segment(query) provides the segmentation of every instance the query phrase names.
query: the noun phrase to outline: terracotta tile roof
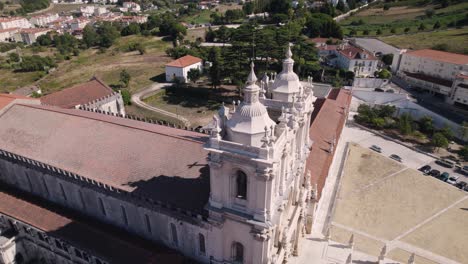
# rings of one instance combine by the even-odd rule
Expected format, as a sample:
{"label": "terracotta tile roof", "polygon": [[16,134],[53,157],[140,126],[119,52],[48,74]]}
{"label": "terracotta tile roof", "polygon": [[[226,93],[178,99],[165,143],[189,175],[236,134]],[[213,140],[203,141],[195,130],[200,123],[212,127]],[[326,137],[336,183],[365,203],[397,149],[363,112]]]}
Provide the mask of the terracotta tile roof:
{"label": "terracotta tile roof", "polygon": [[333,89],[327,99],[317,100],[315,106],[312,122],[309,133],[310,137],[313,141],[312,149],[307,160],[306,168],[311,174],[311,181],[312,185],[317,184],[318,192],[317,200],[319,199],[329,171],[330,166],[332,162],[334,153],[329,153],[331,143],[334,137],[336,138],[336,144],[337,144],[346,120],[346,116],[344,111],[348,108],[351,100],[351,92],[343,89]]}
{"label": "terracotta tile roof", "polygon": [[443,51],[439,51],[430,49],[424,49],[420,50],[412,51],[405,53],[412,56],[414,56],[427,58],[438,61],[451,63],[456,64],[461,64],[463,65],[468,64],[468,55],[447,52]]}
{"label": "terracotta tile roof", "polygon": [[448,80],[432,76],[427,75],[420,73],[416,73],[406,72],[405,70],[404,74],[408,76],[413,78],[441,85],[448,87],[452,87],[453,82],[450,80]]}
{"label": "terracotta tile roof", "polygon": [[20,32],[23,33],[32,33],[47,32],[51,30],[47,28],[24,28],[26,29],[21,29]]}
{"label": "terracotta tile roof", "polygon": [[209,169],[206,160],[208,153],[202,146],[208,137],[204,134],[85,111],[51,107],[15,104],[0,116],[0,149],[57,167],[110,186],[196,213],[205,214],[204,207],[209,197]]}
{"label": "terracotta tile roof", "polygon": [[318,38],[313,38],[309,40],[316,43],[325,43],[329,40],[333,41],[335,44],[337,41],[341,41],[339,39],[333,38],[326,38],[316,37]]}
{"label": "terracotta tile roof", "polygon": [[[370,60],[377,60],[377,58],[371,53],[365,50],[354,46],[348,45],[343,49],[339,50],[340,53],[346,57],[350,59]],[[367,54],[367,58],[363,58],[364,53],[366,56]]]}
{"label": "terracotta tile roof", "polygon": [[50,94],[45,96],[41,98],[41,102],[45,105],[51,105],[60,107],[65,108],[74,108],[78,105],[83,105],[102,98],[109,95],[111,95],[115,92],[98,78],[94,78],[89,81],[85,83],[79,84],[61,91]]}
{"label": "terracotta tile roof", "polygon": [[17,27],[13,27],[15,28],[0,29],[0,33],[9,32],[18,31],[21,29]]}
{"label": "terracotta tile roof", "polygon": [[456,76],[458,78],[468,79],[468,75],[466,74],[461,73]]}
{"label": "terracotta tile roof", "polygon": [[317,49],[322,50],[335,50],[340,46],[338,45],[325,45],[317,47]]}
{"label": "terracotta tile roof", "polygon": [[26,18],[20,17],[0,17],[0,23],[3,22],[9,22],[18,20],[22,20]]}
{"label": "terracotta tile roof", "polygon": [[71,245],[87,251],[91,254],[111,263],[141,263],[145,264],[154,263],[183,263],[184,257],[172,250],[158,245],[153,244],[132,236],[108,226],[93,222],[91,220],[80,217],[68,210],[56,206],[39,198],[7,188],[2,185],[0,188],[0,213],[6,215],[40,230],[47,233],[48,236],[54,237],[67,242]]}
{"label": "terracotta tile roof", "polygon": [[2,109],[17,99],[23,99],[34,100],[36,100],[35,101],[39,99],[36,99],[20,95],[8,94],[0,94],[0,109]]}
{"label": "terracotta tile roof", "polygon": [[202,59],[189,55],[187,55],[182,57],[167,64],[165,65],[168,66],[175,67],[179,67],[181,68],[189,66],[202,61]]}

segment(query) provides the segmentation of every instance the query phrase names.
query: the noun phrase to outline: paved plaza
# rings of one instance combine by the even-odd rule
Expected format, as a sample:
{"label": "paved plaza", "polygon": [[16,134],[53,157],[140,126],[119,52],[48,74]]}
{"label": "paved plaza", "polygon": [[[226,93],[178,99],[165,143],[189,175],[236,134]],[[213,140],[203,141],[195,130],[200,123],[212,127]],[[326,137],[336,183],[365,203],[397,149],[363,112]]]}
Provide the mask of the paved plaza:
{"label": "paved plaza", "polygon": [[[291,263],[345,263],[351,253],[353,263],[377,263],[382,247],[386,246],[387,250],[384,263],[408,263],[411,254],[415,253],[415,263],[431,264],[440,263],[448,264],[461,263],[468,263],[468,251],[464,250],[468,241],[468,194],[454,187],[429,176],[425,176],[415,169],[425,164],[433,162],[433,158],[414,151],[404,146],[377,136],[371,133],[348,124],[344,129],[317,211],[317,215],[312,234],[305,236],[299,257],[292,259]],[[387,157],[394,153],[402,157],[404,162],[398,163]],[[382,147],[383,153],[379,154],[369,149],[374,143]],[[348,246],[351,235],[355,238],[353,249]],[[330,225],[329,240],[325,236]]]}

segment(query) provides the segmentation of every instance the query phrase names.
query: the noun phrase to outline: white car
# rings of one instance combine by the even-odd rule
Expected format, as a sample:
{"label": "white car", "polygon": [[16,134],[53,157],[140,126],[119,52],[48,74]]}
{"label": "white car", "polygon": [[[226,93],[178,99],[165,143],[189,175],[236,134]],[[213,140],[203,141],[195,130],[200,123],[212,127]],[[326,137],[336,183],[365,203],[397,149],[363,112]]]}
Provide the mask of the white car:
{"label": "white car", "polygon": [[457,176],[450,176],[448,180],[447,179],[447,183],[454,185],[456,184],[459,177]]}

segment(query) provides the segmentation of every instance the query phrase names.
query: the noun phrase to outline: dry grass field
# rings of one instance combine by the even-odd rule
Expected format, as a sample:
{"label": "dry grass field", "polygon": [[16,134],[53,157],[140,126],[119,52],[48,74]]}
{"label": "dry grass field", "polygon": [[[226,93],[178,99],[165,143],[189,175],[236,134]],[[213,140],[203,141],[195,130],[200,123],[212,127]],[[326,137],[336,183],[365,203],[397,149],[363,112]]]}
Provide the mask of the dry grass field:
{"label": "dry grass field", "polygon": [[[139,36],[121,37],[116,44],[109,49],[102,53],[95,49],[90,49],[82,52],[78,57],[74,57],[72,60],[61,63],[56,71],[48,75],[38,82],[45,93],[49,93],[78,83],[85,82],[95,75],[101,78],[108,84],[118,84],[120,72],[124,69],[131,74],[131,79],[129,88],[132,92],[137,91],[153,83],[154,78],[164,72],[164,65],[173,59],[166,56],[165,51],[169,44],[157,38],[150,38]],[[138,51],[127,52],[125,47],[133,43],[142,43],[146,50],[145,55],[139,55]]]}
{"label": "dry grass field", "polygon": [[[429,254],[433,253],[463,263],[468,263],[468,252],[464,249],[468,239],[468,233],[466,229],[468,222],[468,197],[466,193],[450,185],[428,176],[423,176],[420,172],[404,167],[403,165],[362,147],[352,143],[344,169],[344,174],[339,191],[332,221],[332,240],[342,243],[347,243],[352,233],[355,233],[355,247],[359,250],[377,256],[385,243],[395,260],[406,261],[411,253],[405,254],[407,247],[416,247]],[[423,254],[417,263],[434,263]]]}

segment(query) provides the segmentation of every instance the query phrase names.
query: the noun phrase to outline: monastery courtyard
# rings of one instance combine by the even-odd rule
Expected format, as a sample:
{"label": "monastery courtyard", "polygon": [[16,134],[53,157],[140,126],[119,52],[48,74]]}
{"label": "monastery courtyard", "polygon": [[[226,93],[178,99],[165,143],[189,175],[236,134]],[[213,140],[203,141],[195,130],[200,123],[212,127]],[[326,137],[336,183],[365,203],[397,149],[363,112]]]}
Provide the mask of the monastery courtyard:
{"label": "monastery courtyard", "polygon": [[[304,255],[297,258],[295,264],[314,257],[323,259],[321,263],[344,263],[351,252],[353,263],[376,263],[384,244],[387,249],[384,263],[407,263],[412,253],[415,253],[415,263],[422,264],[445,263],[468,263],[468,252],[465,247],[468,242],[468,194],[431,176],[425,176],[414,168],[418,160],[424,165],[422,154],[414,152],[413,161],[405,165],[406,157],[403,157],[403,163],[393,161],[385,154],[380,154],[368,149],[369,139],[375,135],[348,124],[344,129],[324,192],[323,196],[330,204],[319,204],[318,215],[312,235],[306,237],[302,249]],[[388,140],[385,147],[392,148],[400,153],[411,150]],[[349,241],[352,234],[354,235],[354,251],[349,248]],[[327,226],[331,226],[328,241],[321,233],[326,234]],[[382,142],[383,138],[374,139]],[[331,198],[336,194],[336,199]]]}

